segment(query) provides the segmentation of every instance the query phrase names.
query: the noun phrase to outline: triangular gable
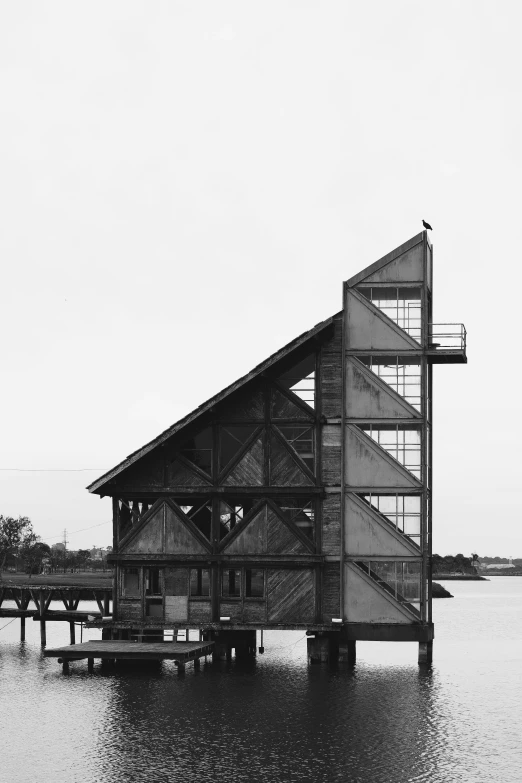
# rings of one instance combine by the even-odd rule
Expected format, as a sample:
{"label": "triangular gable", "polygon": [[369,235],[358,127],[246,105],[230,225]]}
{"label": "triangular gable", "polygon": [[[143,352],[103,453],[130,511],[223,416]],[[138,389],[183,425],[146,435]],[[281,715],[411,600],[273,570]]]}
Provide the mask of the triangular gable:
{"label": "triangular gable", "polygon": [[[424,242],[429,246],[429,242],[427,236],[427,232],[423,231],[395,249],[383,257],[349,279],[345,284],[350,288],[357,285],[363,281],[369,282],[368,278],[373,278],[392,264],[397,260],[404,259],[404,269],[410,274],[415,274],[416,270],[416,260],[414,260],[418,247],[423,248]],[[407,278],[401,276],[400,281],[415,282],[424,278],[417,277]],[[410,259],[410,253],[414,252],[411,261]],[[384,280],[376,278],[380,282],[384,282]]]}
{"label": "triangular gable", "polygon": [[314,417],[313,410],[308,411],[302,407],[296,402],[292,400],[274,386],[271,393],[271,417],[274,419],[296,419],[306,421],[313,421]]}
{"label": "triangular gable", "polygon": [[165,552],[169,554],[203,554],[208,552],[208,547],[203,546],[192,531],[188,527],[182,516],[168,503],[165,503]]}
{"label": "triangular gable", "polygon": [[275,486],[313,486],[314,482],[306,473],[304,469],[300,466],[287,446],[273,433],[270,440],[270,485]]}
{"label": "triangular gable", "polygon": [[120,543],[119,551],[124,554],[154,554],[164,552],[164,502],[158,500],[142,517],[139,523],[132,528]]}
{"label": "triangular gable", "polygon": [[253,420],[264,420],[264,401],[262,391],[259,390],[252,393],[250,397],[237,399],[237,404],[232,398],[225,406],[220,406],[219,415],[222,420],[238,421]]}
{"label": "triangular gable", "polygon": [[274,554],[310,554],[310,547],[303,543],[299,533],[292,526],[270,503],[265,503],[246,523],[224,548],[224,553],[238,555],[263,554],[267,553]]}
{"label": "triangular gable", "polygon": [[168,480],[169,486],[211,486],[211,481],[202,476],[201,473],[189,467],[183,459],[175,459],[168,467]]}
{"label": "triangular gable", "polygon": [[399,353],[414,350],[419,351],[422,346],[418,343],[367,299],[354,290],[347,290],[346,295],[346,348],[350,350],[374,350],[393,351]]}
{"label": "triangular gable", "polygon": [[260,486],[264,484],[264,467],[263,446],[262,439],[258,438],[243,456],[223,481],[223,484],[227,486]]}
{"label": "triangular gable", "polygon": [[223,550],[227,554],[241,555],[252,554],[263,554],[267,552],[267,508],[266,503],[241,530],[236,536]]}
{"label": "triangular gable", "polygon": [[164,469],[163,458],[159,459],[154,455],[150,455],[148,458],[143,460],[138,464],[132,466],[125,471],[121,477],[121,484],[138,484],[148,487],[164,487]]}
{"label": "triangular gable", "polygon": [[424,250],[423,243],[421,242],[414,247],[406,251],[397,258],[389,262],[379,270],[366,278],[360,282],[365,284],[372,283],[376,284],[387,283],[417,282],[422,283],[424,278]]}
{"label": "triangular gable", "polygon": [[120,552],[124,554],[206,554],[208,550],[189,527],[180,514],[173,508],[168,500],[157,501],[149,511],[144,515],[136,527],[130,531],[120,544]]}
{"label": "triangular gable", "polygon": [[347,486],[354,487],[407,488],[411,487],[422,488],[422,484],[412,474],[362,431],[353,425],[347,425],[345,429],[346,447],[345,467],[346,481]]}
{"label": "triangular gable", "polygon": [[374,373],[354,357],[347,357],[346,366],[346,415],[350,418],[369,419],[420,418],[420,413]]}
{"label": "triangular gable", "polygon": [[280,518],[275,512],[273,508],[269,507],[267,521],[267,551],[276,554],[308,554],[310,550],[303,543],[295,532],[291,529],[289,525]]}
{"label": "triangular gable", "polygon": [[398,531],[381,515],[353,493],[348,493],[345,497],[345,534],[344,538],[346,554],[350,556],[400,556],[411,557],[419,554],[419,548],[406,536]]}
{"label": "triangular gable", "polygon": [[174,424],[154,439],[129,456],[123,461],[90,484],[87,489],[92,493],[97,492],[103,495],[103,488],[112,480],[144,457],[197,419],[214,408],[223,401],[227,401],[236,392],[254,379],[260,376],[279,362],[288,359],[294,351],[301,349],[321,334],[327,336],[337,314],[322,322],[289,343],[253,369],[247,374],[205,402],[185,417]]}
{"label": "triangular gable", "polygon": [[355,565],[349,562],[345,562],[345,604],[344,608],[345,618],[348,622],[364,622],[404,624],[418,623],[418,619],[414,613],[409,611],[407,607],[395,600],[395,598],[377,584],[374,580]]}

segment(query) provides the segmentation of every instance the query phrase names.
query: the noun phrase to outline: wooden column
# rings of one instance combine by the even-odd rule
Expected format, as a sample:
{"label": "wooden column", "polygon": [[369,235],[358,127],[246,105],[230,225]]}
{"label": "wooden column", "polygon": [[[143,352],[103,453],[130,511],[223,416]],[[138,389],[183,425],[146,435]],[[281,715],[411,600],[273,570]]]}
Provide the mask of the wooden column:
{"label": "wooden column", "polygon": [[433,640],[428,642],[419,642],[418,664],[424,664],[431,665],[433,660]]}
{"label": "wooden column", "polygon": [[69,622],[70,628],[70,643],[71,645],[75,644],[75,625],[74,621]]}
{"label": "wooden column", "polygon": [[23,615],[20,619],[20,641],[25,641],[26,635],[26,619]]}
{"label": "wooden column", "polygon": [[[46,625],[44,617],[45,609],[45,594],[43,590],[39,590],[39,601],[40,625],[41,645],[46,647]],[[64,672],[65,670],[65,662],[64,664]]]}

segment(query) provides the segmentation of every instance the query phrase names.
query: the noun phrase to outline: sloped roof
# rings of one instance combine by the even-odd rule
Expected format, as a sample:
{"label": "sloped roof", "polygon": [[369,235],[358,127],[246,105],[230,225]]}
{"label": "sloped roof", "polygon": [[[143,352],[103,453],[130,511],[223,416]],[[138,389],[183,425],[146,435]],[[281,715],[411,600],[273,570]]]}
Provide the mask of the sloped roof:
{"label": "sloped roof", "polygon": [[302,334],[273,354],[242,377],[199,406],[185,417],[181,419],[148,443],[130,455],[123,461],[91,483],[87,488],[89,492],[95,493],[106,484],[123,471],[132,465],[183,428],[191,423],[218,403],[259,375],[276,363],[332,325],[334,320],[341,312],[319,323],[310,330]]}
{"label": "sloped roof", "polygon": [[346,281],[345,285],[349,288],[357,285],[368,277],[379,271],[388,264],[405,253],[424,241],[425,234],[427,236],[427,230],[421,232],[393,250],[377,261],[367,267]]}

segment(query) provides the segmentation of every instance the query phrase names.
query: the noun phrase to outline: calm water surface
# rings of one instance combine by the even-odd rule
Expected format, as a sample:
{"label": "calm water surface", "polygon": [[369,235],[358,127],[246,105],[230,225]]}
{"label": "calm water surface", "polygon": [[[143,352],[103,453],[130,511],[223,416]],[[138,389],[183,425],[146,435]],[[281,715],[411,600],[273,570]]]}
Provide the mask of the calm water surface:
{"label": "calm water surface", "polygon": [[[453,582],[445,584],[456,598],[434,601],[436,632],[433,669],[418,668],[416,644],[358,643],[356,669],[335,672],[321,667],[306,667],[306,638],[293,632],[265,633],[265,654],[252,663],[209,665],[196,672],[189,666],[183,679],[169,662],[157,671],[101,670],[97,661],[93,675],[87,673],[86,662],[72,663],[70,676],[64,676],[55,660],[41,658],[38,623],[27,622],[27,643],[19,643],[19,621],[0,620],[0,781],[14,783],[49,781],[53,783],[204,781],[235,783],[239,781],[341,781],[348,783],[406,783],[410,781],[499,783],[522,780],[522,699],[521,676],[522,642],[522,578],[496,577],[488,582]],[[49,623],[48,645],[68,644],[68,624]],[[99,638],[99,632],[92,631],[83,638]]]}

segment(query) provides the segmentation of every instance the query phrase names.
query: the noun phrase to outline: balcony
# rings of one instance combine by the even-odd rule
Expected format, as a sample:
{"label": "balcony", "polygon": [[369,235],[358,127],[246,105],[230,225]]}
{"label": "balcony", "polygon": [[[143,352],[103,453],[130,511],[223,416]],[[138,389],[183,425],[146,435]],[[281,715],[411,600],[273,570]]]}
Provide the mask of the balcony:
{"label": "balcony", "polygon": [[429,339],[426,348],[429,363],[467,363],[466,346],[467,333],[463,324],[459,323],[439,323],[439,324],[429,324]]}

